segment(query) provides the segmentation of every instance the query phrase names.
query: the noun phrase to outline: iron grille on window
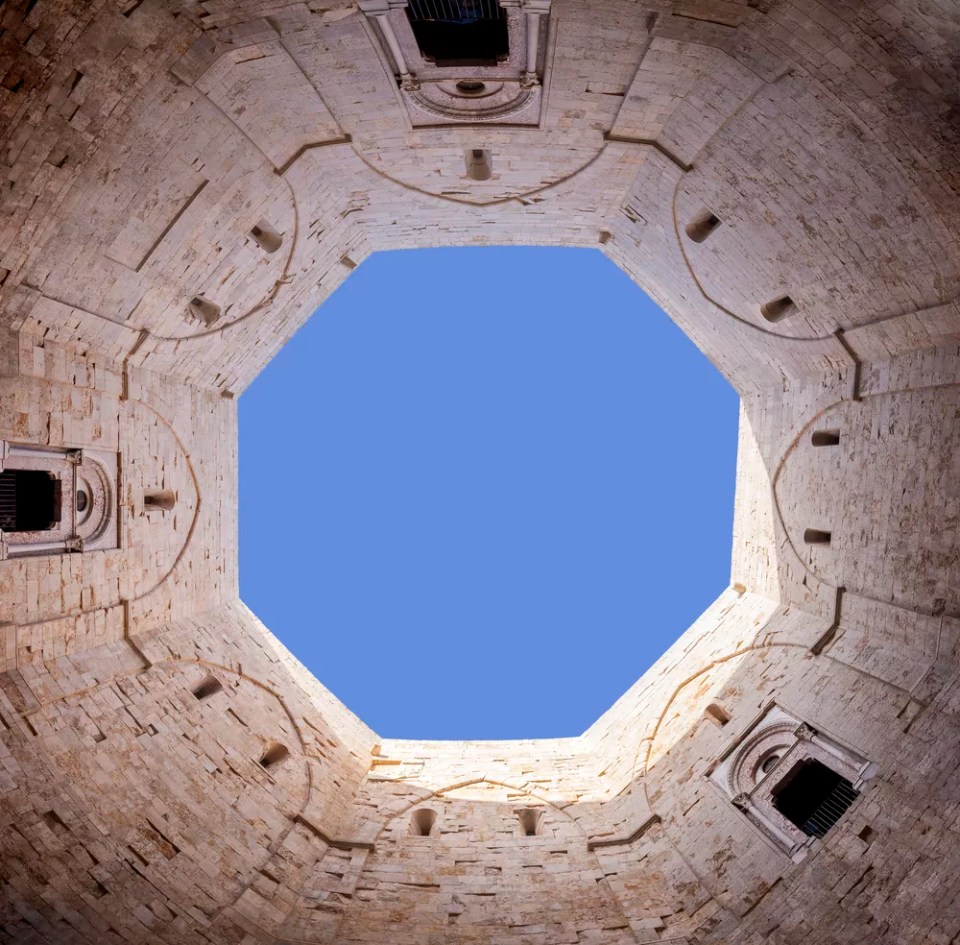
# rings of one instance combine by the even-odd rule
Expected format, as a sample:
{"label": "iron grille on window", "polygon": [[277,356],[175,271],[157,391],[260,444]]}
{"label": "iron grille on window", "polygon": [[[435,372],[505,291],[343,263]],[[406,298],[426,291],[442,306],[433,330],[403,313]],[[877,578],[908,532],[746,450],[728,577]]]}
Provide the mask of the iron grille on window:
{"label": "iron grille on window", "polygon": [[810,759],[796,766],[774,791],[773,802],[776,809],[808,836],[822,838],[838,821],[859,795],[850,781],[818,761]]}
{"label": "iron grille on window", "polygon": [[0,529],[11,531],[16,528],[16,479],[12,474],[4,473],[0,475]]}
{"label": "iron grille on window", "polygon": [[859,794],[846,779],[842,779],[830,794],[821,804],[801,828],[807,835],[821,838],[832,828],[851,805]]}
{"label": "iron grille on window", "polygon": [[422,56],[439,67],[494,66],[509,55],[509,46],[506,14],[496,0],[409,0],[407,14]]}
{"label": "iron grille on window", "polygon": [[31,470],[6,470],[0,473],[0,530],[15,532],[50,530],[58,520],[59,483],[46,472]]}

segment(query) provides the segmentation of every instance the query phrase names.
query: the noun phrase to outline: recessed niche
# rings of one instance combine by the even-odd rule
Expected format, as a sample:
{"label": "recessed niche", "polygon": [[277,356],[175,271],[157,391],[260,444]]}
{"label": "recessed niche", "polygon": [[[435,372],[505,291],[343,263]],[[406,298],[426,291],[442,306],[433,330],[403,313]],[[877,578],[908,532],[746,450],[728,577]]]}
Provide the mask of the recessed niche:
{"label": "recessed niche", "polygon": [[716,725],[722,727],[726,725],[730,720],[730,714],[718,703],[711,703],[706,708],[704,712],[704,717]]}
{"label": "recessed niche", "polygon": [[59,836],[69,833],[70,829],[56,811],[52,810],[46,812],[42,815],[45,823],[52,832]]}
{"label": "recessed niche", "polygon": [[833,533],[817,529],[809,528],[804,531],[803,539],[806,544],[811,545],[830,545]]}
{"label": "recessed niche", "polygon": [[456,83],[456,90],[460,93],[466,95],[478,95],[482,93],[486,90],[486,86],[484,82],[477,80],[461,80]]}
{"label": "recessed niche", "polygon": [[223,689],[222,683],[215,677],[211,675],[207,675],[203,680],[193,688],[192,692],[196,699],[200,701],[206,700]]}
{"label": "recessed niche", "polygon": [[176,502],[175,493],[171,490],[153,490],[144,493],[144,507],[147,511],[154,510],[158,510],[169,511],[174,509]]}
{"label": "recessed niche", "polygon": [[702,243],[708,239],[717,229],[723,223],[712,211],[706,210],[700,214],[686,226],[685,231],[687,235],[693,242]]}
{"label": "recessed niche", "polygon": [[480,181],[492,178],[492,157],[491,152],[487,149],[469,149],[465,152],[466,168],[466,174],[471,179]]}
{"label": "recessed niche", "polygon": [[528,837],[537,836],[540,818],[540,812],[531,808],[526,808],[518,811],[518,818],[523,835]]}
{"label": "recessed niche", "polygon": [[221,307],[202,296],[199,295],[192,298],[188,306],[188,310],[193,318],[208,327],[214,324],[221,317]]}
{"label": "recessed niche", "polygon": [[428,808],[422,808],[414,811],[411,816],[410,827],[410,831],[412,835],[425,837],[430,835],[432,831],[437,818],[437,812]]}
{"label": "recessed niche", "polygon": [[779,752],[774,752],[764,757],[759,765],[759,770],[762,775],[766,775],[773,771],[782,756]]}
{"label": "recessed niche", "polygon": [[761,306],[761,315],[769,322],[774,323],[778,322],[795,314],[798,310],[797,305],[789,295],[783,295],[768,302]]}
{"label": "recessed niche", "polygon": [[265,222],[261,220],[254,226],[250,229],[250,236],[258,245],[262,249],[268,253],[274,253],[282,246],[282,236]]}
{"label": "recessed niche", "polygon": [[259,760],[259,763],[262,768],[269,770],[276,768],[286,760],[289,756],[289,751],[286,746],[280,743],[271,743]]}
{"label": "recessed niche", "polygon": [[840,430],[819,430],[812,433],[811,442],[814,447],[838,446],[840,442]]}

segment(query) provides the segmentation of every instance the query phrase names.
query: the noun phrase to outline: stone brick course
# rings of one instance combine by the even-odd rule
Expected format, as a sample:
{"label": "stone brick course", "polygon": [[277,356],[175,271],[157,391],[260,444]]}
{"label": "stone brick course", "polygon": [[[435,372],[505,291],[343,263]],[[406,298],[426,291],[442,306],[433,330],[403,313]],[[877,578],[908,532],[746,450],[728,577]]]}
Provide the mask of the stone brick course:
{"label": "stone brick course", "polygon": [[[380,44],[356,6],[337,0],[7,0],[0,10],[0,441],[59,449],[101,449],[119,455],[118,549],[0,559],[0,943],[7,945],[359,945],[699,945],[949,945],[960,941],[960,872],[955,843],[960,807],[960,560],[960,251],[960,10],[946,0],[552,0],[539,126],[487,123],[413,127]],[[373,251],[487,243],[580,246],[602,250],[654,298],[735,386],[742,399],[731,586],[595,725],[576,738],[483,743],[382,740],[333,697],[237,599],[237,397],[326,297]],[[870,764],[853,805],[826,835],[792,858],[709,778],[716,764],[738,753],[773,705]],[[464,174],[465,150],[488,149],[494,174],[478,182]],[[417,834],[416,812],[437,815],[429,836]],[[170,509],[146,501],[156,491],[173,496]],[[816,431],[835,433],[840,442],[815,446]],[[806,541],[809,528],[830,535],[829,544]]]}

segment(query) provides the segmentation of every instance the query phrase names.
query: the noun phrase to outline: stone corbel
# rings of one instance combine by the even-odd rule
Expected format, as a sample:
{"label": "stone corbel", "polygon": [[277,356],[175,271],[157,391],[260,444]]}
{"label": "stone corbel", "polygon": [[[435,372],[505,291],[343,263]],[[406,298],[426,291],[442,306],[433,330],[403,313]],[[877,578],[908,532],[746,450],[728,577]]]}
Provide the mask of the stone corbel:
{"label": "stone corbel", "polygon": [[751,808],[751,799],[749,794],[745,793],[739,793],[732,798],[731,800],[734,806],[746,813]]}

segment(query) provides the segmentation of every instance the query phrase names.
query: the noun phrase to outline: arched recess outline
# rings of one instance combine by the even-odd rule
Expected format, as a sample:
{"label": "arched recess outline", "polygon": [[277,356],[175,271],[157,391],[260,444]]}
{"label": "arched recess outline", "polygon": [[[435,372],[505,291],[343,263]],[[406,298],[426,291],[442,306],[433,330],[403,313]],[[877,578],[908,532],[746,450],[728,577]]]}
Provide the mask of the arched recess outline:
{"label": "arched recess outline", "polygon": [[[790,456],[795,452],[799,444],[809,437],[812,428],[822,420],[831,410],[848,403],[858,404],[870,399],[885,397],[895,397],[900,394],[947,388],[960,387],[957,381],[880,391],[860,396],[856,400],[844,399],[837,400],[820,409],[800,427],[779,458],[770,479],[770,486],[776,523],[796,561],[809,576],[822,585],[836,591],[842,586],[814,570],[799,551],[787,526],[781,505],[778,487],[780,477]],[[871,595],[864,589],[856,588],[852,592],[865,599],[911,612],[932,615],[932,607],[925,609]]]}
{"label": "arched recess outline", "polygon": [[[121,598],[108,602],[98,601],[90,606],[34,621],[14,624],[19,627],[39,626],[68,618],[79,618],[87,614],[106,610],[115,607],[144,600],[158,590],[172,575],[186,554],[196,530],[202,504],[202,497],[199,478],[189,451],[170,421],[149,403],[143,400],[130,398],[127,403],[146,409],[158,419],[168,430],[183,458],[193,486],[195,501],[192,517],[186,533],[170,565],[156,581],[146,589],[128,598]],[[50,382],[70,386],[67,382],[52,381]],[[119,553],[123,554],[125,550],[122,546]]]}
{"label": "arched recess outline", "polygon": [[[487,777],[479,777],[453,783],[435,790],[424,790],[421,797],[407,803],[385,819],[374,836],[374,842],[399,818],[405,817],[414,809],[433,800],[443,800],[447,794],[473,785],[487,784],[503,788],[513,792],[519,797],[529,798],[543,805],[563,817],[565,821],[572,825],[587,847],[588,836],[579,821],[568,812],[566,808],[573,805],[558,805],[545,796],[514,784]],[[588,855],[593,857],[597,870],[597,875],[605,878],[597,881],[597,886],[602,886],[603,892],[615,906],[627,927],[629,922],[620,900],[605,877],[597,852],[588,848]],[[481,800],[470,801],[479,804],[488,803]],[[497,801],[510,806],[510,801]]]}

